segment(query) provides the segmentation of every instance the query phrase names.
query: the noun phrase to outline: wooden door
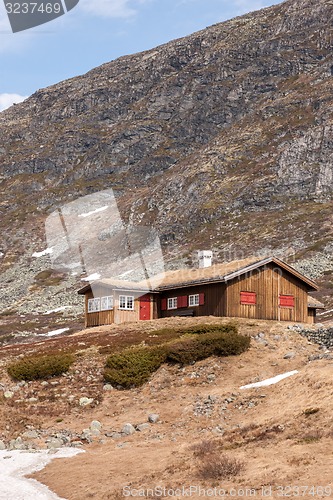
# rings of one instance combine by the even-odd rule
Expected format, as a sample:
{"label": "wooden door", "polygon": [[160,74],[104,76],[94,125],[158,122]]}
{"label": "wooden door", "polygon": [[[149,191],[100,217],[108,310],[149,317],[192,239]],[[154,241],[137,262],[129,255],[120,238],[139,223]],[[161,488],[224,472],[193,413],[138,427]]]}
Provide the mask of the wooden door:
{"label": "wooden door", "polygon": [[150,294],[146,294],[140,297],[140,320],[150,320],[151,318],[151,311]]}

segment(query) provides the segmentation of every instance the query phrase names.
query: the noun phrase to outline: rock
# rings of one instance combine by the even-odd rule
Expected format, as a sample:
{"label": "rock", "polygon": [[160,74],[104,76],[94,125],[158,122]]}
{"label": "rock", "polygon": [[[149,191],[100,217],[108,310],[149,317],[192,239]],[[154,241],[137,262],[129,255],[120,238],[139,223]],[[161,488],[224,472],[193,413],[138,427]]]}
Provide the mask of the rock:
{"label": "rock", "polygon": [[288,352],[290,353],[286,353],[283,357],[283,359],[291,359],[295,358],[296,355],[295,352]]}
{"label": "rock", "polygon": [[113,439],[119,439],[123,437],[122,434],[115,432],[116,433],[111,433],[110,437]]}
{"label": "rock", "polygon": [[21,437],[20,436],[15,439],[11,440],[9,444],[9,449],[12,450],[24,450],[28,447],[27,446],[23,441]]}
{"label": "rock", "polygon": [[124,425],[121,432],[126,435],[131,435],[135,433],[135,429],[133,425],[129,423],[128,423]]}
{"label": "rock", "polygon": [[110,384],[106,384],[103,386],[103,390],[105,391],[109,391],[113,390],[113,386]]}
{"label": "rock", "polygon": [[6,399],[10,399],[14,396],[14,392],[10,391],[6,391],[5,393],[4,391],[4,396]]}
{"label": "rock", "polygon": [[92,398],[85,397],[81,397],[79,401],[79,405],[82,406],[86,406],[92,403],[93,403],[94,399]]}
{"label": "rock", "polygon": [[142,432],[149,429],[150,427],[151,426],[147,423],[142,423],[144,424],[140,424],[136,426],[136,430],[140,432]]}
{"label": "rock", "polygon": [[102,425],[99,421],[95,420],[91,422],[90,427],[91,430],[96,430],[100,431],[102,427]]}
{"label": "rock", "polygon": [[32,397],[28,399],[28,402],[33,403],[34,403],[38,402],[38,398]]}
{"label": "rock", "polygon": [[61,448],[63,444],[62,440],[58,438],[50,438],[46,440],[46,445],[48,449],[52,449]]}
{"label": "rock", "polygon": [[83,446],[83,445],[82,441],[76,440],[71,442],[71,447],[78,447]]}
{"label": "rock", "polygon": [[213,434],[218,435],[220,436],[224,434],[224,429],[222,427],[218,426],[216,426],[212,431]]}
{"label": "rock", "polygon": [[37,431],[33,430],[28,430],[22,434],[23,437],[27,439],[37,439],[39,437]]}
{"label": "rock", "polygon": [[158,414],[150,414],[148,417],[148,421],[151,423],[156,423],[158,422],[160,417],[159,416]]}
{"label": "rock", "polygon": [[6,450],[6,446],[4,442],[0,440],[0,451]]}

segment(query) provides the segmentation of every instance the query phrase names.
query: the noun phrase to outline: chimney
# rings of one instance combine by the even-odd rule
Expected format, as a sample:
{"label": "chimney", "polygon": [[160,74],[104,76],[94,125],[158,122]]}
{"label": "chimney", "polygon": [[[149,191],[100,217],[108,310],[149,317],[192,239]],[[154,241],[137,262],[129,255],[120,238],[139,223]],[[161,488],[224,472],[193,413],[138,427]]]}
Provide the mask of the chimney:
{"label": "chimney", "polygon": [[209,250],[201,250],[203,251],[198,251],[199,267],[200,268],[204,268],[211,267],[212,265],[213,252]]}

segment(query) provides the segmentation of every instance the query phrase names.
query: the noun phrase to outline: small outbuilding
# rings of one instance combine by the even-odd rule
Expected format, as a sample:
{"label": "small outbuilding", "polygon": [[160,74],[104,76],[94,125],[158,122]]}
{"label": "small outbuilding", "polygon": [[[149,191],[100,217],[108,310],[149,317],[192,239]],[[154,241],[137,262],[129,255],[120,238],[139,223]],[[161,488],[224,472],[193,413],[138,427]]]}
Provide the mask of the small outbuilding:
{"label": "small outbuilding", "polygon": [[129,282],[109,279],[101,280],[85,286],[78,293],[85,296],[85,323],[87,327],[175,316],[205,316],[236,317],[284,321],[293,321],[303,323],[314,323],[317,309],[325,307],[308,294],[319,289],[314,282],[280,259],[271,256],[260,260],[256,257],[222,264],[217,264],[197,269],[183,269],[175,271],[169,271],[144,282]]}

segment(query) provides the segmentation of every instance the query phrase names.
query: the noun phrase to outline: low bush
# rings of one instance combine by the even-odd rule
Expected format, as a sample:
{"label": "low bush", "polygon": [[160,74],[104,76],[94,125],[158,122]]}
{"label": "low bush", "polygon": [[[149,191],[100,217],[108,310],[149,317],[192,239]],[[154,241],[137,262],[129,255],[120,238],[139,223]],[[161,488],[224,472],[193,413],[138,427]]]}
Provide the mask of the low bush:
{"label": "low bush", "polygon": [[126,389],[139,386],[147,382],[152,374],[165,362],[176,364],[187,365],[206,358],[213,355],[220,356],[227,356],[240,354],[246,350],[250,344],[250,337],[243,336],[223,329],[222,332],[217,330],[207,333],[184,335],[179,339],[154,347],[138,347],[128,348],[118,353],[113,354],[108,357],[104,374],[105,381],[113,385]]}
{"label": "low bush", "polygon": [[213,355],[220,356],[227,356],[239,354],[247,350],[250,344],[250,337],[243,336],[236,333],[222,332],[216,331],[211,333],[201,334],[198,336],[185,337],[167,345],[167,362],[178,363],[185,365],[201,360]]}
{"label": "low bush", "polygon": [[22,359],[11,364],[7,367],[7,372],[13,379],[23,381],[30,381],[40,379],[45,379],[60,375],[68,371],[71,365],[74,361],[74,357],[69,354],[49,354],[51,355],[37,356],[29,356]]}
{"label": "low bush", "polygon": [[130,349],[126,349],[120,353],[116,353],[108,357],[104,374],[105,381],[113,385],[120,386],[126,389],[133,387],[139,386],[148,381],[151,375],[159,368],[166,358],[166,350],[162,347],[138,347]]}
{"label": "low bush", "polygon": [[243,471],[244,467],[244,463],[236,459],[227,457],[226,455],[216,453],[205,457],[199,469],[199,474],[200,478],[205,480],[220,479],[228,479],[234,477],[238,475]]}

